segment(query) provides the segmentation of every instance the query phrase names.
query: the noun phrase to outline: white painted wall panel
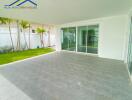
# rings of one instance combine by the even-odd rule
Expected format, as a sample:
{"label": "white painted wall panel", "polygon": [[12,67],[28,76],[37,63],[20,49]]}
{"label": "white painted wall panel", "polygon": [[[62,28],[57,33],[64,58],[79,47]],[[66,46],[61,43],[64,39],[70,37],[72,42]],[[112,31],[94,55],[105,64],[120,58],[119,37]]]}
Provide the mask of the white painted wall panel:
{"label": "white painted wall panel", "polygon": [[124,60],[124,54],[125,48],[124,47],[126,39],[125,35],[127,32],[126,33],[127,27],[127,22],[128,18],[127,15],[122,15],[120,16],[115,16],[104,18],[97,19],[91,20],[82,21],[76,22],[65,24],[58,26],[58,31],[56,37],[56,46],[58,51],[61,50],[61,43],[60,38],[61,38],[59,30],[62,27],[77,26],[88,25],[99,24],[100,28],[99,26],[99,48],[98,55],[99,57],[108,58],[120,60]]}

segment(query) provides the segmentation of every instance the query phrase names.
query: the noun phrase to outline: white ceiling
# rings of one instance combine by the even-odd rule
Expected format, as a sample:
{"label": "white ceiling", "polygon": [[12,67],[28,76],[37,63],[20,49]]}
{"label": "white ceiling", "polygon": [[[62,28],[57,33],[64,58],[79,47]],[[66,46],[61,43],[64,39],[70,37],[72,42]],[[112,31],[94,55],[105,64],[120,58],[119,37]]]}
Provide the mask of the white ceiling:
{"label": "white ceiling", "polygon": [[[36,9],[5,9],[3,6],[11,1],[11,0],[1,0],[0,3],[0,16],[5,17],[9,17],[13,18],[29,20],[30,21],[42,23],[47,24],[61,24],[76,21],[91,19],[102,17],[119,15],[128,13],[128,12],[132,6],[132,0],[38,0],[38,8]],[[13,0],[14,1],[16,0]]]}

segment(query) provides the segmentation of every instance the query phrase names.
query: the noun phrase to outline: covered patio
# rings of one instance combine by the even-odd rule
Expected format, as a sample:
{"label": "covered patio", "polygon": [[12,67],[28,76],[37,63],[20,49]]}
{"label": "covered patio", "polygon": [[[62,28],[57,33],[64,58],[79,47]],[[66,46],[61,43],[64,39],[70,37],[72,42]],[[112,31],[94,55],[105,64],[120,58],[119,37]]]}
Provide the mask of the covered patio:
{"label": "covered patio", "polygon": [[1,66],[0,71],[0,100],[132,100],[132,85],[129,77],[127,68],[123,61],[108,59],[101,58],[94,56],[78,54],[64,51],[60,51],[62,52],[56,52],[35,58],[22,61],[7,65],[5,65]]}

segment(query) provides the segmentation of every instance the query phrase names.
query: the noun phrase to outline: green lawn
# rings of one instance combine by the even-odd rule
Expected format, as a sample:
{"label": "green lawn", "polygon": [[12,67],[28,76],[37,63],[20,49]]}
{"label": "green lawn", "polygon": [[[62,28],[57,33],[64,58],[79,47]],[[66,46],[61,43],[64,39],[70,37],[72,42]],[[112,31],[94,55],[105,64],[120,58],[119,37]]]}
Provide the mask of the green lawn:
{"label": "green lawn", "polygon": [[0,65],[12,62],[24,59],[39,55],[44,54],[51,52],[55,51],[54,50],[50,48],[43,48],[39,49],[34,49],[22,51],[17,52],[13,52],[2,54],[0,54]]}

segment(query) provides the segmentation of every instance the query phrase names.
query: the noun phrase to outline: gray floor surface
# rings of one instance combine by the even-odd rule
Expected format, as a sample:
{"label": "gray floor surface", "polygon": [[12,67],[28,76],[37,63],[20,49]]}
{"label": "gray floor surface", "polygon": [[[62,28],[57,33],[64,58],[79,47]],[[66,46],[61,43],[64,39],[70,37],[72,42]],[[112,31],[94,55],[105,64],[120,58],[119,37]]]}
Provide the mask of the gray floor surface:
{"label": "gray floor surface", "polygon": [[[0,100],[132,100],[132,82],[130,81],[126,67],[122,61],[107,59],[100,58],[92,56],[89,56],[71,53],[65,52],[55,52],[55,53],[28,60],[5,66],[0,68]],[[5,96],[9,97],[7,98],[3,97]],[[1,94],[4,93],[5,91],[5,94]]]}

